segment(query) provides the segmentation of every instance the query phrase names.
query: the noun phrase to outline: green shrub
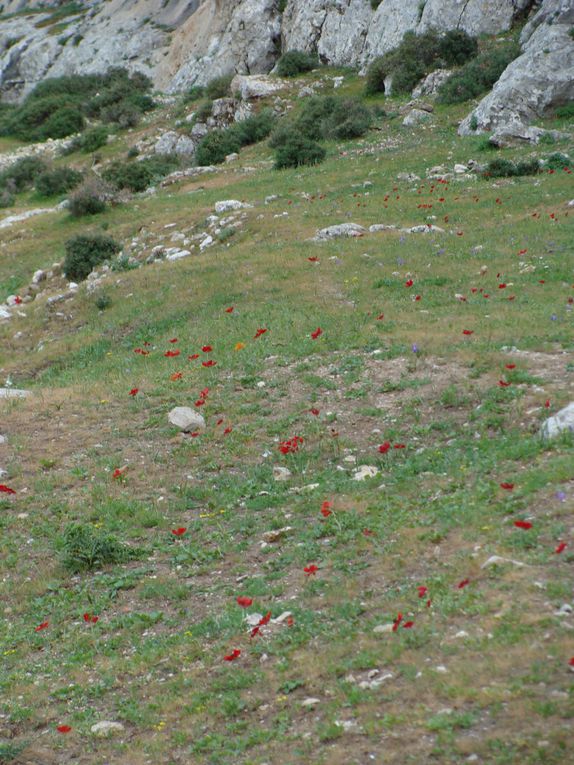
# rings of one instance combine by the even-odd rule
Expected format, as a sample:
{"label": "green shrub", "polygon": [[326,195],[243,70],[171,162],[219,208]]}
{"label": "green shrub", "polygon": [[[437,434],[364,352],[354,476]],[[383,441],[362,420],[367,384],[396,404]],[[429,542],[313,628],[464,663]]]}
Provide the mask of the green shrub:
{"label": "green shrub", "polygon": [[195,158],[198,165],[203,166],[215,164],[219,164],[225,161],[225,156],[239,151],[241,147],[241,142],[238,135],[231,129],[211,131],[202,139],[198,145]]}
{"label": "green shrub", "polygon": [[94,301],[96,308],[100,311],[104,311],[112,305],[112,299],[108,293],[104,292],[96,296]]}
{"label": "green shrub", "polygon": [[555,152],[546,159],[544,164],[547,169],[557,170],[561,170],[565,168],[569,168],[572,164],[571,160],[568,156],[564,154],[559,152]]}
{"label": "green shrub", "polygon": [[273,128],[275,121],[275,117],[272,111],[266,109],[259,113],[236,123],[230,128],[234,133],[242,146],[254,144],[266,139],[270,134]]}
{"label": "green shrub", "polygon": [[293,50],[287,52],[281,56],[277,64],[276,70],[278,75],[282,77],[292,77],[315,69],[319,65],[318,56],[301,51]]}
{"label": "green shrub", "polygon": [[326,155],[326,150],[318,143],[309,138],[294,130],[285,137],[284,143],[276,149],[275,158],[275,169],[279,169],[302,166],[303,165],[314,165],[323,161]]}
{"label": "green shrub", "polygon": [[184,103],[191,103],[196,101],[204,97],[205,93],[205,88],[201,86],[194,85],[185,93],[184,98]]}
{"label": "green shrub", "polygon": [[556,117],[561,118],[569,119],[574,117],[574,101],[557,108],[555,113]]}
{"label": "green shrub", "polygon": [[308,139],[312,140],[323,139],[343,139],[354,138],[364,135],[372,124],[372,112],[360,101],[356,99],[346,99],[333,96],[317,96],[305,100],[302,110],[291,126],[287,123],[274,131],[270,143],[273,148],[280,146],[288,139],[293,131],[299,132]]}
{"label": "green shrub", "polygon": [[138,161],[116,162],[109,166],[103,173],[103,177],[117,189],[127,189],[133,192],[143,192],[150,186],[157,182],[179,167],[179,158],[174,155],[157,155]]}
{"label": "green shrub", "polygon": [[205,95],[211,100],[213,100],[226,97],[230,95],[230,85],[234,75],[225,75],[212,79],[205,88]]}
{"label": "green shrub", "polygon": [[36,177],[35,182],[35,189],[41,195],[46,197],[64,194],[76,187],[81,181],[83,176],[80,172],[68,167],[62,167],[47,170]]}
{"label": "green shrub", "polygon": [[212,115],[213,106],[213,102],[210,100],[203,102],[199,107],[195,113],[195,122],[206,122],[208,118]]}
{"label": "green shrub", "polygon": [[104,261],[111,258],[122,249],[110,236],[94,233],[88,233],[75,236],[65,242],[65,248],[66,254],[64,262],[64,272],[67,278],[78,282],[84,280],[95,267]]}
{"label": "green shrub", "polygon": [[7,109],[3,108],[0,113],[0,134],[13,136],[26,141],[43,141],[49,138],[62,138],[82,130],[85,124],[85,117],[100,117],[125,127],[135,124],[142,113],[153,107],[153,101],[146,92],[152,87],[149,78],[137,73],[130,75],[125,69],[115,68],[109,70],[106,74],[78,75],[47,79],[38,84],[20,106]]}
{"label": "green shrub", "polygon": [[418,36],[412,31],[407,32],[397,48],[375,59],[368,68],[365,91],[369,95],[385,92],[384,80],[391,76],[393,94],[410,92],[424,76],[441,67],[459,65],[478,54],[478,42],[462,30],[452,30],[441,35],[438,31],[432,29]]}
{"label": "green shrub", "polygon": [[93,153],[107,144],[108,138],[108,130],[103,126],[97,126],[87,130],[81,135],[74,139],[73,144],[74,150],[79,150],[85,153]]}
{"label": "green shrub", "polygon": [[500,77],[504,70],[520,53],[519,45],[513,42],[501,46],[493,50],[486,51],[470,61],[466,64],[439,88],[438,101],[442,103],[450,104],[463,102],[478,97],[490,89]]}
{"label": "green shrub", "polygon": [[47,169],[46,163],[38,157],[31,156],[29,157],[23,157],[0,174],[0,190],[6,190],[12,193],[17,193],[31,187],[37,177]]}
{"label": "green shrub", "polygon": [[61,543],[61,562],[67,571],[74,574],[98,569],[107,564],[115,564],[125,562],[137,556],[137,552],[122,544],[113,536],[95,528],[91,525],[84,523],[74,523],[66,526]]}
{"label": "green shrub", "polygon": [[538,160],[534,159],[526,161],[515,162],[501,158],[496,158],[488,163],[487,167],[483,174],[486,177],[511,177],[537,174],[540,170],[540,165]]}
{"label": "green shrub", "polygon": [[68,203],[68,211],[72,217],[81,217],[95,215],[104,212],[106,208],[106,194],[102,187],[100,182],[94,179],[89,179],[69,195]]}

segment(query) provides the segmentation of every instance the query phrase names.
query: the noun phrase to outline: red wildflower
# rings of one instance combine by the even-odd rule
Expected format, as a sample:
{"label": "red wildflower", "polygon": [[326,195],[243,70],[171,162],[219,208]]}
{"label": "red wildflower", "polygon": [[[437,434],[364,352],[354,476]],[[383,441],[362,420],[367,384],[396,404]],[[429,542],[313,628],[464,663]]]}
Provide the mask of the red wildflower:
{"label": "red wildflower", "polygon": [[307,258],[309,262],[319,262],[319,258],[316,256],[312,256]]}
{"label": "red wildflower", "polygon": [[317,416],[320,414],[320,410],[316,408],[311,408],[310,411],[311,414],[315,416]]}
{"label": "red wildflower", "polygon": [[257,329],[255,336],[254,334],[254,339],[257,339],[268,331],[267,328],[261,328]]}
{"label": "red wildflower", "polygon": [[213,349],[212,346],[208,345],[203,345],[201,349],[204,353],[208,353],[212,352]]}
{"label": "red wildflower", "polygon": [[1,484],[0,485],[0,493],[12,494],[16,494],[15,490],[5,485]]}
{"label": "red wildflower", "polygon": [[395,632],[397,631],[399,626],[403,619],[402,613],[399,612],[396,618],[393,623],[392,631]]}
{"label": "red wildflower", "polygon": [[258,626],[262,626],[267,625],[271,618],[271,611],[268,611],[261,619],[258,624]]}
{"label": "red wildflower", "polygon": [[233,429],[231,426],[227,426],[224,431],[224,435],[227,435],[231,433]]}
{"label": "red wildflower", "polygon": [[315,331],[311,333],[311,335],[312,339],[316,339],[322,334],[322,330],[319,326]]}
{"label": "red wildflower", "polygon": [[218,363],[212,359],[210,359],[210,360],[202,362],[202,366],[205,367],[212,367],[216,365]]}
{"label": "red wildflower", "polygon": [[384,313],[382,313],[377,316],[377,320],[383,320],[384,318]]}
{"label": "red wildflower", "polygon": [[294,622],[294,619],[292,615],[288,616],[286,622],[289,627],[293,626]]}
{"label": "red wildflower", "polygon": [[99,619],[99,616],[93,615],[89,613],[83,613],[83,618],[86,623],[97,623]]}
{"label": "red wildflower", "polygon": [[405,286],[409,288],[413,286],[414,283],[413,279],[409,279],[405,282]]}
{"label": "red wildflower", "polygon": [[195,403],[194,405],[197,407],[203,406],[206,402],[204,399],[198,399]]}
{"label": "red wildflower", "polygon": [[297,452],[300,444],[304,442],[303,437],[295,436],[292,438],[279,443],[279,449],[283,455],[285,454]]}
{"label": "red wildflower", "polygon": [[55,729],[60,733],[65,734],[70,732],[72,730],[71,726],[67,725],[60,725]]}
{"label": "red wildflower", "polygon": [[188,355],[188,360],[195,360],[199,358],[199,354],[195,353],[196,354]]}
{"label": "red wildflower", "polygon": [[226,308],[225,311],[227,313],[232,313],[234,310],[234,306],[229,306],[231,307]]}
{"label": "red wildflower", "polygon": [[226,661],[231,662],[237,659],[241,654],[241,650],[239,649],[234,649],[231,654],[225,656],[224,659]]}
{"label": "red wildflower", "polygon": [[416,295],[414,298],[415,302],[421,301],[422,300],[422,296],[420,295]]}
{"label": "red wildflower", "polygon": [[512,384],[510,382],[502,380],[499,380],[498,385],[500,387],[508,387]]}
{"label": "red wildflower", "polygon": [[382,454],[386,454],[389,450],[391,447],[391,443],[387,441],[380,445],[379,444],[378,451]]}
{"label": "red wildflower", "polygon": [[498,286],[499,289],[505,289],[507,287],[506,283],[500,283]]}
{"label": "red wildflower", "polygon": [[132,388],[129,392],[129,396],[134,397],[138,394],[139,390],[139,388]]}
{"label": "red wildflower", "polygon": [[458,589],[462,589],[468,585],[469,583],[470,585],[470,579],[467,578],[458,583],[457,587]]}
{"label": "red wildflower", "polygon": [[394,449],[399,450],[404,449],[406,448],[406,444],[400,443],[393,445],[393,447]]}
{"label": "red wildflower", "polygon": [[547,399],[544,404],[545,408],[550,408],[551,404],[550,399]]}
{"label": "red wildflower", "polygon": [[499,484],[502,489],[510,491],[514,489],[514,483],[504,482],[503,482]]}
{"label": "red wildflower", "polygon": [[175,537],[180,537],[184,535],[186,533],[187,529],[186,527],[180,527],[176,529],[172,529],[171,532]]}
{"label": "red wildflower", "polygon": [[23,301],[23,299],[19,296],[15,296],[15,297],[14,301],[16,305],[20,305]]}
{"label": "red wildflower", "polygon": [[39,632],[49,627],[49,621],[46,621],[41,623],[36,627],[34,629],[35,632]]}
{"label": "red wildflower", "polygon": [[322,504],[321,509],[320,511],[324,518],[325,517],[329,517],[332,513],[331,509],[332,503],[328,501],[324,501]]}
{"label": "red wildflower", "polygon": [[418,586],[417,589],[419,598],[423,598],[426,594],[428,592],[428,588],[425,586]]}
{"label": "red wildflower", "polygon": [[554,551],[556,554],[560,554],[566,549],[567,545],[565,542],[560,542],[557,546]]}
{"label": "red wildflower", "polygon": [[170,358],[176,357],[180,355],[180,350],[178,349],[176,350],[171,350],[164,353],[164,356]]}
{"label": "red wildflower", "polygon": [[518,521],[514,521],[514,526],[521,529],[526,530],[527,530],[531,529],[533,524],[531,522],[522,520],[516,520]]}
{"label": "red wildflower", "polygon": [[238,596],[236,600],[239,606],[243,607],[241,608],[246,608],[252,605],[253,601],[253,599],[246,596]]}
{"label": "red wildflower", "polygon": [[170,380],[172,381],[176,381],[182,379],[183,375],[183,373],[181,372],[177,372],[170,375]]}
{"label": "red wildflower", "polygon": [[178,342],[178,338],[173,338],[168,341],[173,344],[173,343],[177,343]]}
{"label": "red wildflower", "polygon": [[409,629],[413,627],[414,625],[414,621],[408,621],[403,624],[403,628],[405,629]]}
{"label": "red wildflower", "polygon": [[116,480],[121,479],[123,479],[125,472],[128,469],[125,467],[121,468],[116,468],[112,474],[112,478]]}
{"label": "red wildflower", "polygon": [[364,536],[369,537],[374,536],[374,532],[371,530],[367,528],[364,528],[362,532]]}
{"label": "red wildflower", "polygon": [[306,576],[312,576],[316,574],[319,569],[318,568],[315,564],[312,564],[304,568],[304,573],[305,571]]}
{"label": "red wildflower", "polygon": [[511,370],[516,368],[516,364],[510,363],[511,364],[506,364],[505,367],[506,369]]}
{"label": "red wildflower", "polygon": [[464,330],[463,331],[463,335],[469,336],[473,334],[474,332],[474,331],[466,329]]}

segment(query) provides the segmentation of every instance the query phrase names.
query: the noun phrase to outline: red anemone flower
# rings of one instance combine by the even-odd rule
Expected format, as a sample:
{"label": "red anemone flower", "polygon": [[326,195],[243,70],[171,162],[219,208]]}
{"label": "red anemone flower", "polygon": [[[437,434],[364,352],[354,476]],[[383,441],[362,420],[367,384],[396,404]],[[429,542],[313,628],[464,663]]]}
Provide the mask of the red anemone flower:
{"label": "red anemone flower", "polygon": [[65,734],[70,732],[72,730],[71,726],[67,725],[60,725],[55,729],[60,733]]}
{"label": "red anemone flower", "polygon": [[0,493],[4,493],[12,495],[12,494],[16,494],[16,491],[6,485],[0,484]]}
{"label": "red anemone flower", "polygon": [[469,583],[470,585],[470,579],[467,578],[458,583],[457,587],[458,589],[462,589],[468,585]]}
{"label": "red anemone flower", "polygon": [[139,392],[139,388],[132,388],[129,392],[129,396],[133,397],[137,396],[138,392]]}
{"label": "red anemone flower", "polygon": [[393,623],[392,631],[395,632],[397,631],[399,626],[403,619],[403,615],[399,611],[396,618]]}
{"label": "red anemone flower", "polygon": [[213,350],[212,346],[208,345],[204,345],[201,350],[205,353],[209,353]]}
{"label": "red anemone flower", "polygon": [[328,501],[324,501],[322,504],[321,509],[320,511],[323,516],[324,517],[328,517],[332,514],[332,510],[330,509],[332,505],[332,503]]}
{"label": "red anemone flower", "polygon": [[504,482],[503,482],[499,484],[502,489],[510,491],[514,489],[514,483]]}
{"label": "red anemone flower", "polygon": [[231,306],[227,308],[226,307],[225,312],[230,314],[231,313],[234,311],[234,306]]}
{"label": "red anemone flower", "polygon": [[239,606],[243,607],[241,608],[246,608],[252,605],[253,601],[253,599],[246,596],[238,596],[236,600]]}
{"label": "red anemone flower", "polygon": [[256,330],[256,334],[254,335],[254,339],[256,339],[258,338],[267,332],[269,330],[266,328],[260,328]]}
{"label": "red anemone flower", "polygon": [[387,441],[380,445],[379,444],[378,451],[382,454],[386,454],[389,450],[391,447],[391,443]]}
{"label": "red anemone flower", "polygon": [[317,566],[314,564],[312,564],[304,568],[305,575],[308,576],[314,576],[317,572],[319,570]]}
{"label": "red anemone flower", "polygon": [[176,529],[172,529],[171,532],[175,537],[180,537],[184,535],[186,533],[187,529],[186,527],[180,527]]}
{"label": "red anemone flower", "polygon": [[241,650],[239,649],[234,649],[231,654],[225,656],[224,659],[226,661],[231,662],[237,659],[241,654]]}
{"label": "red anemone flower", "polygon": [[556,547],[554,552],[556,553],[554,554],[560,554],[566,549],[567,545],[565,542],[560,542]]}
{"label": "red anemone flower", "polygon": [[180,350],[178,349],[179,350],[168,351],[165,353],[164,354],[165,357],[171,358],[176,357],[180,355]]}
{"label": "red anemone flower", "polygon": [[531,529],[533,525],[531,522],[522,520],[516,520],[518,521],[514,521],[514,526],[520,529],[527,530]]}
{"label": "red anemone flower", "polygon": [[319,326],[315,331],[311,333],[311,335],[312,339],[316,339],[322,334],[322,330]]}
{"label": "red anemone flower", "polygon": [[37,632],[43,631],[44,629],[48,628],[49,624],[49,621],[47,621],[40,623],[36,628],[35,626],[34,631]]}
{"label": "red anemone flower", "polygon": [[216,365],[218,363],[212,359],[210,359],[210,360],[202,362],[202,366],[205,367],[212,367]]}

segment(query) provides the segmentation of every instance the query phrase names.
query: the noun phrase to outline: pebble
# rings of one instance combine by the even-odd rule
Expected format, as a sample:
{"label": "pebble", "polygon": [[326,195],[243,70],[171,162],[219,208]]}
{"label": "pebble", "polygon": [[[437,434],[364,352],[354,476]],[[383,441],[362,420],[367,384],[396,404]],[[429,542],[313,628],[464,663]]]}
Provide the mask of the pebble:
{"label": "pebble", "polygon": [[355,481],[362,481],[368,478],[376,477],[379,471],[377,467],[366,465],[361,465],[352,476]]}
{"label": "pebble", "polygon": [[30,391],[12,388],[0,388],[0,399],[17,398],[24,398],[30,395]]}
{"label": "pebble", "polygon": [[94,735],[102,737],[110,735],[114,733],[121,732],[125,730],[124,726],[120,723],[111,721],[101,721],[91,726],[90,730]]}
{"label": "pebble", "polygon": [[481,565],[481,569],[485,569],[495,565],[511,564],[517,567],[523,567],[527,564],[511,559],[510,559],[495,555],[490,557]]}
{"label": "pebble", "polygon": [[189,407],[176,407],[169,412],[168,417],[169,422],[184,432],[199,430],[204,431],[206,428],[206,424],[203,416]]}
{"label": "pebble", "polygon": [[309,697],[301,702],[301,706],[305,708],[311,708],[315,706],[320,703],[320,699],[312,697]]}
{"label": "pebble", "polygon": [[291,471],[287,468],[279,466],[273,466],[273,477],[275,481],[287,481],[292,475]]}

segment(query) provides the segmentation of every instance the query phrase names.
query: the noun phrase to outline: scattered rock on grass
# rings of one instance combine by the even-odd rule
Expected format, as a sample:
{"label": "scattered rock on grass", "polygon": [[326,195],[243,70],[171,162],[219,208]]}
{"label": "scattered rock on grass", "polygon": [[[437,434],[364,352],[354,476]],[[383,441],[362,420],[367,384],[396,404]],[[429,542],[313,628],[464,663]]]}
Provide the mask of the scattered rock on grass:
{"label": "scattered rock on grass", "polygon": [[563,432],[569,431],[574,433],[574,402],[572,402],[562,409],[553,416],[547,419],[543,424],[540,431],[543,438],[550,439],[557,437]]}
{"label": "scattered rock on grass", "polygon": [[356,471],[353,476],[353,479],[357,481],[362,481],[369,478],[375,477],[379,471],[377,467],[373,466],[365,465],[360,465]]}
{"label": "scattered rock on grass", "polygon": [[517,567],[523,567],[527,564],[512,559],[501,557],[502,556],[493,555],[486,560],[481,566],[481,569],[485,569],[495,565],[500,565],[509,564],[513,565]]}
{"label": "scattered rock on grass", "polygon": [[315,241],[322,241],[342,237],[358,237],[363,236],[366,231],[364,227],[354,223],[344,223],[327,227],[316,232]]}
{"label": "scattered rock on grass", "polygon": [[168,417],[169,422],[184,432],[196,431],[198,430],[203,431],[207,427],[203,416],[189,407],[176,407],[169,412]]}
{"label": "scattered rock on grass", "polygon": [[252,205],[242,202],[238,200],[224,200],[215,203],[215,212],[219,214],[231,211],[248,208],[252,208]]}
{"label": "scattered rock on grass", "polygon": [[0,388],[0,399],[17,398],[24,398],[30,395],[30,391],[12,388]]}
{"label": "scattered rock on grass", "polygon": [[275,481],[287,481],[292,475],[291,471],[287,468],[280,466],[273,466],[273,477]]}
{"label": "scattered rock on grass", "polygon": [[101,721],[91,726],[90,730],[95,736],[103,737],[111,735],[115,733],[123,732],[125,729],[122,723],[110,721]]}

